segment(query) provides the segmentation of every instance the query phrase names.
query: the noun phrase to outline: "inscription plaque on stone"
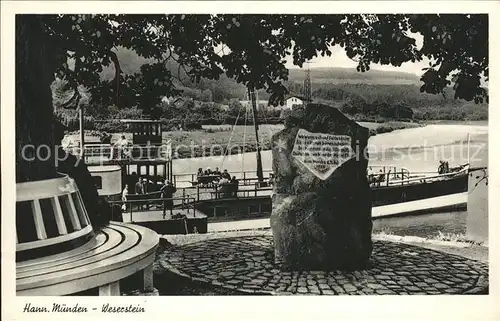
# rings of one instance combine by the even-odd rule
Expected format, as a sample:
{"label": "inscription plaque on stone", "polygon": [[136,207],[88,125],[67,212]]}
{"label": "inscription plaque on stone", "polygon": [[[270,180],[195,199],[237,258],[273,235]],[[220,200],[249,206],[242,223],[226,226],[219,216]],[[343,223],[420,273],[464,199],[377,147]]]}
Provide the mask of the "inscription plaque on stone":
{"label": "inscription plaque on stone", "polygon": [[292,152],[292,156],[296,159],[320,179],[325,180],[341,165],[355,156],[351,146],[351,137],[346,135],[336,135],[320,133],[312,133],[303,129],[299,129],[295,141]]}

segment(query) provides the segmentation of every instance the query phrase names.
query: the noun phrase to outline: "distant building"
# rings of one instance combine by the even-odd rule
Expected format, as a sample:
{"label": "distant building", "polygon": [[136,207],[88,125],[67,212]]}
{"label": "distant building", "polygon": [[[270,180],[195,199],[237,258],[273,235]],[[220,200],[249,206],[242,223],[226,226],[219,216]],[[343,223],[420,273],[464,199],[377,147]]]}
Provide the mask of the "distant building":
{"label": "distant building", "polygon": [[[280,110],[287,109],[291,110],[294,105],[303,105],[305,101],[307,101],[303,96],[295,95],[289,95],[287,96],[286,96],[284,101],[284,105],[280,105],[274,106],[269,104],[268,100],[258,100],[257,103],[257,110],[264,109],[264,110],[269,109]],[[251,101],[249,100],[239,100],[243,107],[244,106],[250,107],[251,105]]]}
{"label": "distant building", "polygon": [[304,103],[309,101],[302,96],[296,95],[290,95],[285,97],[284,104],[283,106],[280,105],[272,107],[275,109],[281,110],[286,109],[290,110],[296,105],[303,105]]}
{"label": "distant building", "polygon": [[287,109],[293,109],[291,108],[295,105],[303,105],[305,100],[304,98],[296,96],[292,96],[285,99],[285,105]]}

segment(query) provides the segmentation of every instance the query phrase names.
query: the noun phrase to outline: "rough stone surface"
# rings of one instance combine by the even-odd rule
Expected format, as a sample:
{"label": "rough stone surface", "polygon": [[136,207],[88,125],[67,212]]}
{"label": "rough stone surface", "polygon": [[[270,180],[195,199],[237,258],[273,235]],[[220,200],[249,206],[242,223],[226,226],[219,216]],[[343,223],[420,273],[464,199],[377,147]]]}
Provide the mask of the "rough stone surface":
{"label": "rough stone surface", "polygon": [[[304,109],[298,109],[287,119],[285,129],[273,136],[273,172],[276,176],[272,201],[273,207],[270,221],[273,234],[276,259],[280,264],[282,269],[322,270],[340,268],[358,269],[364,267],[372,252],[371,233],[372,229],[371,212],[372,201],[366,174],[368,161],[363,153],[368,141],[369,131],[348,118],[335,108],[323,105],[310,104]],[[359,151],[357,155],[343,164],[326,180],[319,179],[291,154],[299,128],[309,132],[338,135],[346,135],[351,137],[351,147],[354,152]]]}
{"label": "rough stone surface", "polygon": [[[374,250],[367,268],[361,271],[352,272],[342,271],[280,271],[275,266],[273,240],[271,235],[208,239],[201,242],[172,246],[159,253],[155,263],[182,277],[248,293],[266,293],[280,295],[298,294],[331,295],[372,295],[469,294],[488,293],[488,266],[484,263],[411,245],[385,241],[377,241],[373,243]],[[251,251],[260,251],[264,254],[250,258],[251,265],[246,259]],[[225,260],[230,255],[233,260]],[[199,266],[208,266],[202,270]],[[383,272],[393,272],[389,274]]]}

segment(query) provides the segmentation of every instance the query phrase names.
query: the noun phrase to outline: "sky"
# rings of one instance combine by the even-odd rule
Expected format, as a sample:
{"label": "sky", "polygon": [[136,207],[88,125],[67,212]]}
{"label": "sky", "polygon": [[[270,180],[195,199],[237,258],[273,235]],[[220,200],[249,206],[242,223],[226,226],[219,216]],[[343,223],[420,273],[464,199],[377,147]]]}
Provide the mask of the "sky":
{"label": "sky", "polygon": [[[319,56],[311,60],[310,68],[337,67],[344,68],[356,68],[357,64],[356,62],[347,57],[344,49],[339,46],[335,46],[329,49],[332,51],[332,56],[328,57],[328,56],[323,57]],[[420,77],[423,73],[422,68],[428,67],[428,60],[414,63],[411,62],[403,63],[401,67],[396,67],[389,65],[371,64],[372,69],[387,71],[404,72],[415,74]],[[293,65],[292,57],[288,57],[286,67],[289,68],[299,68]]]}
{"label": "sky", "polygon": [[[341,46],[337,45],[329,48],[332,53],[330,57],[327,56],[323,57],[319,56],[311,60],[310,68],[338,67],[343,68],[356,68],[357,64],[356,62],[347,57],[345,50]],[[430,61],[426,59],[422,61],[414,63],[410,62],[404,63],[400,67],[396,67],[389,65],[371,64],[370,68],[384,71],[404,72],[411,73],[420,76],[423,74],[422,68],[428,67]],[[421,49],[423,42],[423,36],[419,34],[409,32],[408,36],[415,39],[417,49]],[[292,57],[288,57],[286,67],[289,68],[298,68],[294,66]]]}

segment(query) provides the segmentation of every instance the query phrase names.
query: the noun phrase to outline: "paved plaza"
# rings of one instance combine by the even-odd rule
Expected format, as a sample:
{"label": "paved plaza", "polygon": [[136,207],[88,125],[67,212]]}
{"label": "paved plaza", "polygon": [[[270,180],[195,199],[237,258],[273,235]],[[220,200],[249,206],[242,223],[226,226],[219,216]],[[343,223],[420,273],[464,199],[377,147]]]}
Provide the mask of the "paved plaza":
{"label": "paved plaza", "polygon": [[374,240],[374,249],[370,265],[366,270],[353,272],[333,271],[304,271],[282,272],[274,263],[274,252],[271,233],[265,232],[236,237],[219,237],[216,233],[203,235],[197,242],[175,242],[166,248],[157,258],[156,264],[180,277],[229,289],[250,293],[285,295],[295,294],[306,295],[361,295],[365,294],[396,295],[416,295],[463,294],[484,293],[488,291],[488,267],[485,263],[408,244],[378,240]]}

